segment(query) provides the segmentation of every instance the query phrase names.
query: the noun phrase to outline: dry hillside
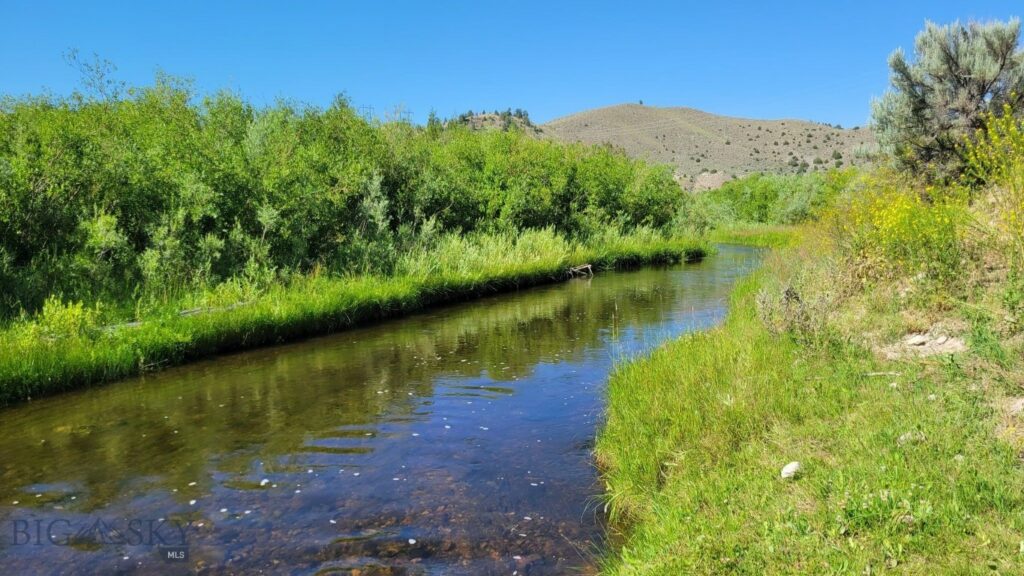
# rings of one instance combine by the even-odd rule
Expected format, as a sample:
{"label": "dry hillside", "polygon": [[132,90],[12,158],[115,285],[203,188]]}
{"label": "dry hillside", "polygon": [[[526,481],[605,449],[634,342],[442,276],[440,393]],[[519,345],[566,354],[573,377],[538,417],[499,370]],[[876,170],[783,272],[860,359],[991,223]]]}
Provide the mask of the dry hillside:
{"label": "dry hillside", "polygon": [[564,141],[598,144],[609,143],[634,156],[675,166],[676,179],[686,188],[701,189],[716,187],[729,178],[756,172],[794,173],[800,171],[824,170],[829,167],[862,164],[866,162],[865,153],[874,147],[874,137],[869,129],[841,129],[822,124],[798,120],[751,120],[716,115],[689,108],[660,108],[631,104],[624,104],[579,113],[551,121],[541,127],[545,135]]}

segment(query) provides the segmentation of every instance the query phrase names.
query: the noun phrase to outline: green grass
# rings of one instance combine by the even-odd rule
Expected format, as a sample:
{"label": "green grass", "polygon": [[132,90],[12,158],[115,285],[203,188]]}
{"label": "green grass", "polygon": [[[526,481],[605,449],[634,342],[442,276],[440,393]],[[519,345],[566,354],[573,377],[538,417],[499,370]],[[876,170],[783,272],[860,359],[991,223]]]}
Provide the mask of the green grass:
{"label": "green grass", "polygon": [[740,225],[736,226],[714,229],[708,235],[710,241],[716,243],[739,244],[767,248],[779,248],[792,245],[799,241],[800,235],[800,228],[796,226],[778,225]]}
{"label": "green grass", "polygon": [[[1018,574],[1024,572],[1024,479],[1017,453],[995,436],[998,416],[991,394],[979,382],[983,374],[966,359],[879,363],[868,350],[841,342],[813,348],[767,331],[757,312],[756,297],[771,269],[743,281],[735,290],[728,319],[721,327],[671,342],[647,357],[617,367],[609,384],[607,422],[599,434],[596,450],[606,484],[609,511],[623,543],[604,560],[605,574],[854,574],[881,573]],[[789,461],[801,461],[804,472],[795,480],[781,480],[779,471]]]}
{"label": "green grass", "polygon": [[[114,326],[103,314],[79,305],[54,302],[37,317],[10,325],[0,333],[0,405],[121,378],[215,354],[281,342],[329,332],[383,318],[400,316],[432,305],[566,279],[568,267],[589,262],[598,270],[699,259],[709,251],[705,242],[686,239],[665,239],[652,232],[629,235],[607,234],[586,245],[570,243],[548,230],[512,235],[443,238],[434,249],[401,256],[400,273],[392,277],[362,276],[345,277],[305,276],[255,292],[230,283],[137,318],[125,318],[139,324]],[[200,308],[208,311],[183,317],[178,310]]]}

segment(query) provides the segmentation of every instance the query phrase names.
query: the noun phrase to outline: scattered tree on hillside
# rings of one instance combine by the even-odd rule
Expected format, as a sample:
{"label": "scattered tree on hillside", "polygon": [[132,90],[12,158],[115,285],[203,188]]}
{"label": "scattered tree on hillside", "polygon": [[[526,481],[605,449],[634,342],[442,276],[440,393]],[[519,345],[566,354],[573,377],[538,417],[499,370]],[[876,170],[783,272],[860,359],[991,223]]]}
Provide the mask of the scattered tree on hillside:
{"label": "scattered tree on hillside", "polygon": [[435,111],[431,110],[428,117],[427,126],[427,133],[432,137],[438,137],[443,129],[443,125]]}
{"label": "scattered tree on hillside", "polygon": [[919,171],[929,170],[941,175],[948,173],[958,156],[958,148],[966,136],[980,128],[987,112],[1000,113],[1007,104],[1017,111],[1024,100],[1024,52],[1019,51],[1020,23],[1017,18],[1006,22],[954,24],[942,26],[929,22],[915,40],[914,61],[910,63],[901,49],[890,56],[892,89],[872,104],[872,122],[883,150],[894,157],[902,166]]}
{"label": "scattered tree on hillside", "polygon": [[496,117],[498,126],[501,130],[506,131],[517,125],[524,128],[528,128],[534,130],[535,132],[539,130],[530,120],[528,112],[520,108],[513,110],[509,107],[504,111],[495,110],[492,114],[482,110],[478,115],[470,110],[455,117],[452,121],[461,124],[475,128],[479,128],[487,125],[490,120]]}

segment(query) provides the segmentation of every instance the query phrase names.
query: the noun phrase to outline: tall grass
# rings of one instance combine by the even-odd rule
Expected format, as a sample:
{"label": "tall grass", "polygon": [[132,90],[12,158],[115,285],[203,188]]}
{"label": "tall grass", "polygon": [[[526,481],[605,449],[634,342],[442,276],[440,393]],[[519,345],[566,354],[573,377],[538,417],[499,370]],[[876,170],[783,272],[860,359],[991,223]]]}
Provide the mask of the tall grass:
{"label": "tall grass", "polygon": [[274,343],[332,331],[377,319],[401,315],[433,305],[516,288],[565,279],[570,265],[589,263],[599,270],[649,263],[664,263],[701,258],[707,251],[706,244],[695,240],[667,239],[657,233],[641,231],[633,235],[607,234],[586,244],[571,242],[548,229],[517,234],[446,236],[432,249],[403,255],[396,274],[337,276],[314,274],[293,277],[288,284],[275,283],[256,291],[232,282],[116,324],[104,324],[104,315],[97,308],[50,299],[39,316],[14,323],[0,333],[0,404],[121,378],[212,354]]}
{"label": "tall grass", "polygon": [[777,225],[743,225],[713,230],[709,232],[708,237],[709,241],[718,243],[737,244],[766,248],[782,248],[798,242],[800,237],[800,230],[797,226]]}
{"label": "tall grass", "polygon": [[[891,571],[911,573],[1019,573],[1024,567],[1019,548],[1024,535],[1024,477],[1014,449],[993,437],[1000,416],[989,395],[972,383],[979,375],[955,362],[927,366],[908,361],[880,364],[862,347],[841,344],[819,351],[768,331],[759,318],[755,297],[764,282],[764,273],[738,286],[727,322],[722,327],[673,342],[648,357],[619,367],[610,380],[607,423],[599,435],[596,450],[606,483],[609,509],[615,526],[623,532],[623,545],[602,565],[606,574],[859,574]],[[780,479],[780,469],[790,461],[800,461],[803,472],[794,482]]]}

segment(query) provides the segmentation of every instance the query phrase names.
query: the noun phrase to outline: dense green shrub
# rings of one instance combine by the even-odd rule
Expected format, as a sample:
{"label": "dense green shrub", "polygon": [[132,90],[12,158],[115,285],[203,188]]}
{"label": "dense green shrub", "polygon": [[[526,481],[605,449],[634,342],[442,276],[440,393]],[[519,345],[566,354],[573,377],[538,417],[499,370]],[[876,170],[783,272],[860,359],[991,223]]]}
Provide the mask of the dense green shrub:
{"label": "dense green shrub", "polygon": [[506,131],[474,131],[455,122],[417,127],[405,122],[367,122],[341,97],[325,110],[283,102],[262,109],[229,92],[200,98],[184,83],[162,77],[152,86],[124,91],[124,95],[8,98],[0,102],[0,317],[38,310],[51,294],[67,300],[126,302],[167,298],[234,278],[257,284],[318,269],[333,273],[390,272],[404,253],[445,232],[514,232],[552,227],[572,239],[582,239],[604,228],[665,227],[674,217],[680,191],[667,169],[652,167],[609,149],[560,144],[534,138],[513,127]]}
{"label": "dense green shrub", "polygon": [[684,229],[688,228],[700,230],[750,224],[795,224],[815,218],[828,206],[850,182],[855,174],[853,170],[833,170],[826,173],[816,173],[796,175],[771,175],[757,174],[727,182],[718,189],[696,194],[682,207],[677,218],[677,225]]}

